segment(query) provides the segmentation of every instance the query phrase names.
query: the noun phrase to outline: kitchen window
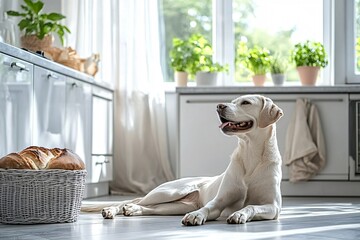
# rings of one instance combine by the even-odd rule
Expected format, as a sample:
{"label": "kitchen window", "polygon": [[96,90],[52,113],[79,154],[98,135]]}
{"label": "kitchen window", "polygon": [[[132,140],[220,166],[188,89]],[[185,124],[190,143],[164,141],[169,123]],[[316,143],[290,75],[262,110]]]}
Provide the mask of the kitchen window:
{"label": "kitchen window", "polygon": [[[166,65],[165,81],[173,81],[173,72],[169,65],[169,52],[174,37],[185,38],[196,32],[203,34],[213,45],[215,60],[221,63],[227,63],[231,66],[229,74],[220,74],[221,82],[225,85],[251,83],[250,79],[234,62],[236,55],[236,47],[241,40],[246,41],[250,46],[255,44],[267,48],[272,52],[280,53],[284,58],[288,59],[290,49],[298,42],[307,40],[318,41],[324,44],[329,57],[331,57],[330,35],[331,23],[331,1],[325,0],[241,0],[212,0],[194,1],[160,0],[160,7],[164,24],[163,33],[165,44],[164,54]],[[318,81],[319,84],[331,84],[330,67],[326,67],[322,72],[321,77]],[[288,82],[299,82],[296,70],[291,65],[287,74]]]}
{"label": "kitchen window", "polygon": [[360,0],[346,0],[347,32],[347,61],[346,65],[347,69],[347,79],[346,79],[348,83],[360,83]]}
{"label": "kitchen window", "polygon": [[212,8],[213,0],[200,0],[202,1],[185,0],[181,1],[177,0],[160,0],[160,12],[163,22],[162,40],[164,41],[163,55],[164,60],[163,67],[165,70],[165,81],[174,81],[173,76],[173,71],[170,66],[169,52],[172,47],[172,41],[174,37],[184,39],[195,33],[200,33],[212,44],[213,17],[212,14]]}

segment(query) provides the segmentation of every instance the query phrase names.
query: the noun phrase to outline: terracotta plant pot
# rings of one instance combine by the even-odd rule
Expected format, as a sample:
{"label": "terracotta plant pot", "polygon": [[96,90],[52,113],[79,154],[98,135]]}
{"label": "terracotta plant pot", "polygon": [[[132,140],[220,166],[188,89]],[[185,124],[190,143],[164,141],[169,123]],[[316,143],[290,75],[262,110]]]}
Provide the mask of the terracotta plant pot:
{"label": "terracotta plant pot", "polygon": [[174,77],[176,85],[177,86],[181,87],[185,87],[187,86],[188,78],[188,73],[186,72],[181,72],[175,71],[174,73]]}
{"label": "terracotta plant pot", "polygon": [[266,75],[256,75],[252,76],[252,79],[255,86],[264,86],[265,81],[266,79]]}
{"label": "terracotta plant pot", "polygon": [[301,67],[297,67],[297,69],[300,79],[302,85],[309,86],[313,86],[317,83],[316,82],[320,68],[321,67],[305,66],[299,66]]}
{"label": "terracotta plant pot", "polygon": [[217,84],[217,72],[211,72],[213,73],[207,72],[197,72],[195,78],[197,87],[198,86],[216,86]]}
{"label": "terracotta plant pot", "polygon": [[20,38],[21,43],[21,47],[32,51],[42,51],[52,46],[54,39],[52,35],[46,35],[43,39],[39,39],[36,35],[25,35]]}

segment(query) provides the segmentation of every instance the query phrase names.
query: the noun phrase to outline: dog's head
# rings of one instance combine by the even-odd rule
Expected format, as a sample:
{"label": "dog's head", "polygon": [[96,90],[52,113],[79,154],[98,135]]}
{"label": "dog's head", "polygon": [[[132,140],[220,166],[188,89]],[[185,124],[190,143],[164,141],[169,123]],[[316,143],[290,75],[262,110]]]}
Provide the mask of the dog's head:
{"label": "dog's head", "polygon": [[230,103],[223,103],[217,105],[217,112],[221,123],[220,127],[223,132],[228,135],[236,135],[246,133],[251,131],[257,128],[265,128],[274,123],[283,115],[283,111],[279,107],[273,103],[271,99],[258,95],[244,95],[234,100]]}

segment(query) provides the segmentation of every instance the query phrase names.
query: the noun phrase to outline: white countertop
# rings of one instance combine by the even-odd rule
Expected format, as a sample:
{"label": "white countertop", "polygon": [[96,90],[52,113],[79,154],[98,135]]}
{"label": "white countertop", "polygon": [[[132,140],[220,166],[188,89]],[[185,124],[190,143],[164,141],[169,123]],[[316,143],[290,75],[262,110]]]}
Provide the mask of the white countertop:
{"label": "white countertop", "polygon": [[84,73],[68,67],[47,59],[40,56],[36,54],[22,49],[5,43],[0,42],[0,52],[5,54],[11,56],[38,66],[43,67],[50,70],[76,79],[82,81],[87,82],[102,88],[113,91],[113,87],[108,85],[109,84],[102,83],[95,81],[94,77]]}
{"label": "white countertop", "polygon": [[270,93],[285,94],[306,93],[325,94],[332,93],[336,94],[347,93],[360,93],[360,85],[352,85],[349,84],[345,85],[323,86],[266,86],[262,87],[246,86],[222,86],[200,87],[193,86],[189,87],[176,87],[176,93],[181,94],[240,94],[244,93],[249,94],[253,94],[260,93],[258,94]]}

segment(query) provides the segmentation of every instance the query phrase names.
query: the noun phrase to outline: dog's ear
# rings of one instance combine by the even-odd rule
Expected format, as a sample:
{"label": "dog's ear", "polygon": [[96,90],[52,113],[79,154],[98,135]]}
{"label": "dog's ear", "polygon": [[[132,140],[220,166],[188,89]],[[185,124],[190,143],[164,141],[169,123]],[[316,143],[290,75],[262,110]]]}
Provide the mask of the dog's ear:
{"label": "dog's ear", "polygon": [[283,116],[283,111],[268,98],[262,97],[263,105],[263,107],[260,113],[259,118],[258,126],[261,128],[264,128],[274,123],[282,116]]}

